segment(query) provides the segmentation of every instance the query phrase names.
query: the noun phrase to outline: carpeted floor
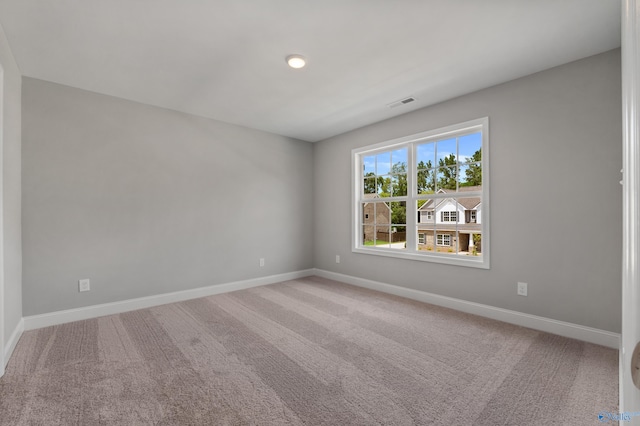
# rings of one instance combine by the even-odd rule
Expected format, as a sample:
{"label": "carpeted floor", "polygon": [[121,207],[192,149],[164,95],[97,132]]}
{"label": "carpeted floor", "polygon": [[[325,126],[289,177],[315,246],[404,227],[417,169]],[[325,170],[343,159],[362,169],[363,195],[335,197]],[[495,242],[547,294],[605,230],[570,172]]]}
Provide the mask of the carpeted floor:
{"label": "carpeted floor", "polygon": [[318,278],[312,277],[283,283],[31,331],[24,333],[0,383],[0,424],[5,425],[147,425],[377,425],[505,425],[598,424],[597,415],[600,411],[616,412],[618,396],[618,353],[614,350]]}

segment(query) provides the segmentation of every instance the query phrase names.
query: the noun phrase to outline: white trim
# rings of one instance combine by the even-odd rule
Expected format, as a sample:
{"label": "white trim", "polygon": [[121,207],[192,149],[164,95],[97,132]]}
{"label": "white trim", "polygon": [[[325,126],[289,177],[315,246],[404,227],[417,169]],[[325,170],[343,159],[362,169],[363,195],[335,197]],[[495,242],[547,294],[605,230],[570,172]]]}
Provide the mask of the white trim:
{"label": "white trim", "polygon": [[30,330],[71,322],[115,314],[177,302],[250,288],[291,280],[313,275],[313,269],[292,272],[246,280],[226,283],[193,289],[109,303],[24,317],[24,330]]}
{"label": "white trim", "polygon": [[613,348],[618,350],[620,343],[620,334],[571,323],[500,308],[412,289],[347,275],[319,269],[315,269],[315,275],[353,285],[383,292],[419,301],[449,308],[459,311],[493,319],[516,325]]}
{"label": "white trim", "polygon": [[[4,69],[0,63],[0,377],[4,376],[6,362],[8,362],[8,357],[5,357],[6,348],[5,345],[5,317],[6,313],[5,304],[5,284],[4,251],[4,159]],[[3,31],[0,26],[0,33]]]}
{"label": "white trim", "polygon": [[619,363],[619,406],[621,412],[640,412],[640,390],[633,385],[632,374],[631,357],[635,347],[640,341],[640,270],[640,227],[637,223],[640,219],[640,155],[640,77],[640,44],[637,40],[640,36],[640,3],[636,0],[622,0],[622,35],[621,39],[622,65],[622,113],[623,177],[623,222],[622,233],[623,237],[622,258],[622,339]]}
{"label": "white trim", "polygon": [[[421,253],[412,253],[402,250],[378,246],[374,249],[358,248],[350,250],[355,253],[378,256],[391,257],[397,258],[438,263],[464,267],[472,267],[482,269],[490,269],[490,266],[483,262],[481,256],[468,256],[458,255],[454,256],[448,253],[429,252]],[[411,243],[407,239],[407,247]]]}
{"label": "white trim", "polygon": [[11,356],[18,342],[24,331],[24,319],[21,318],[16,327],[12,333],[8,341],[4,351],[4,357],[5,362],[4,367],[8,363]]}

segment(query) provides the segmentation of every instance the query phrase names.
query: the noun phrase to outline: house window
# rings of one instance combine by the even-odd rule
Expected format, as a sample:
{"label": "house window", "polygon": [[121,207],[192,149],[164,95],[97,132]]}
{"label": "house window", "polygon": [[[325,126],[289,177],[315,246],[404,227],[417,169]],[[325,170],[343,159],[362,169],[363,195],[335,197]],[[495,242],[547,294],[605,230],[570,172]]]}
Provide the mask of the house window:
{"label": "house window", "polygon": [[447,234],[437,234],[437,245],[440,246],[451,246],[451,235]]}
{"label": "house window", "polygon": [[[361,253],[484,268],[489,268],[489,192],[488,119],[484,118],[352,150],[353,178],[353,213],[352,251]],[[447,250],[437,250],[427,243],[427,234],[436,236],[436,245],[452,247]],[[478,249],[468,247],[469,233],[483,242]],[[453,247],[451,241],[459,241]],[[460,224],[460,216],[465,220]],[[479,221],[481,211],[483,220]]]}
{"label": "house window", "polygon": [[457,216],[458,211],[445,211],[441,212],[441,221],[444,222],[456,222],[458,221]]}

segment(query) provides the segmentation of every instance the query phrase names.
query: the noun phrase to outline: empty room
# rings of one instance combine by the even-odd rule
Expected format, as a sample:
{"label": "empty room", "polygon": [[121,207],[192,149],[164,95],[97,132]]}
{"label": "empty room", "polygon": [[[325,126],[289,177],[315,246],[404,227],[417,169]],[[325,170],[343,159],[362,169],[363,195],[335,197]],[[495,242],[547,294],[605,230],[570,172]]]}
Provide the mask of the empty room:
{"label": "empty room", "polygon": [[535,425],[640,424],[640,103],[640,0],[341,1],[255,0],[167,1],[81,1],[0,0],[0,425]]}

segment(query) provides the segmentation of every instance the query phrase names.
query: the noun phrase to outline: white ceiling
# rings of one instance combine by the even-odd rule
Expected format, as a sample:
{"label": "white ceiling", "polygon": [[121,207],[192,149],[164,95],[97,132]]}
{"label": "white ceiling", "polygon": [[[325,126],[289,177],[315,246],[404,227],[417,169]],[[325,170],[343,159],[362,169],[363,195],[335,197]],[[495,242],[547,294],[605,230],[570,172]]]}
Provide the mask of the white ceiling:
{"label": "white ceiling", "polygon": [[[0,0],[0,21],[22,73],[28,76],[305,140],[316,141],[457,96],[618,47],[620,43],[620,1],[612,0],[172,0]],[[284,57],[294,52],[308,57],[308,66],[300,71],[287,68]],[[419,101],[392,109],[385,105],[411,95]]]}

